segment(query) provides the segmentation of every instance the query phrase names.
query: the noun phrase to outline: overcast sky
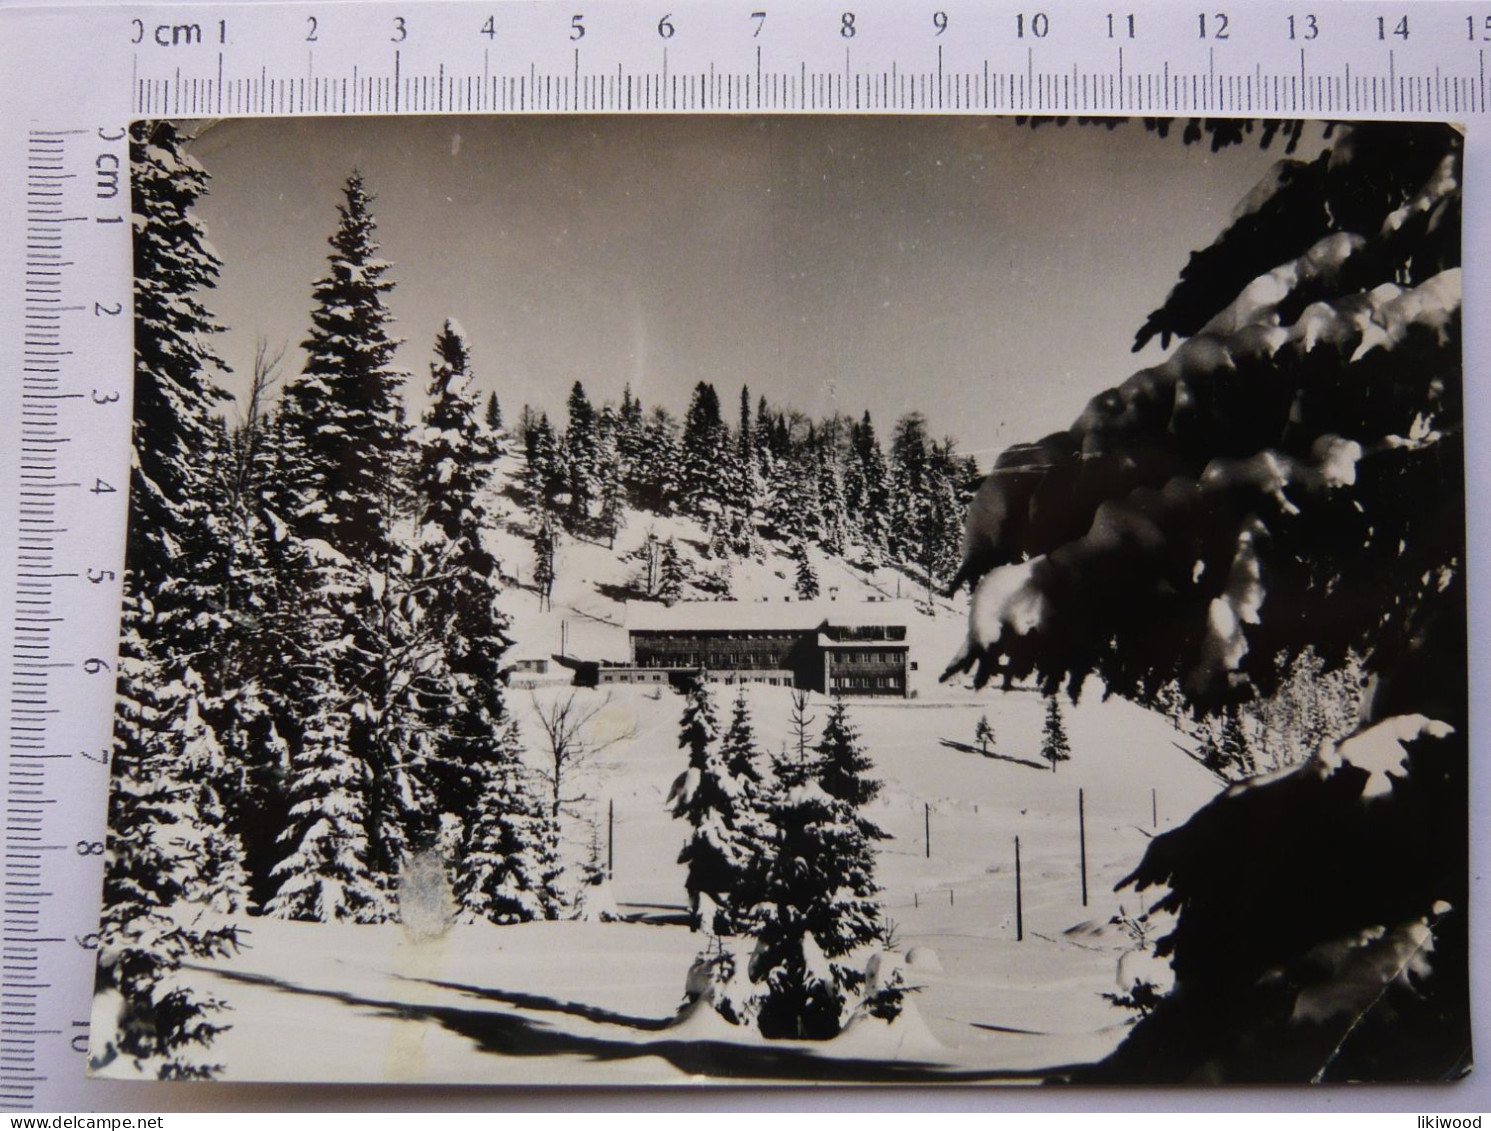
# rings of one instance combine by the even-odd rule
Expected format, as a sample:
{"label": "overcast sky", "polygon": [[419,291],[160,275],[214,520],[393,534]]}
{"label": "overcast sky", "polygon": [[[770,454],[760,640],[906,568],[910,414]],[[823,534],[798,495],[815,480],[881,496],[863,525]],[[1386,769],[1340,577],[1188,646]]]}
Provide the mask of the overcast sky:
{"label": "overcast sky", "polygon": [[511,419],[525,401],[560,415],[570,384],[580,378],[595,402],[619,399],[623,385],[681,415],[694,382],[707,379],[733,407],[741,385],[810,414],[871,409],[884,438],[898,415],[914,408],[986,465],[1001,447],[1067,426],[1090,396],[1161,356],[1128,352],[1135,329],[1164,297],[1191,250],[1212,241],[1238,201],[1281,154],[1249,145],[1218,154],[1148,134],[1138,125],[1030,129],[1007,119],[792,117],[437,118],[225,120],[204,131],[191,150],[214,177],[198,210],[225,265],[210,306],[228,328],[221,352],[244,375],[258,335],[289,344],[294,367],[345,176],[359,168],[373,194],[401,348],[397,359],[423,390],[434,336],[446,316],[467,328],[480,387],[496,390]]}

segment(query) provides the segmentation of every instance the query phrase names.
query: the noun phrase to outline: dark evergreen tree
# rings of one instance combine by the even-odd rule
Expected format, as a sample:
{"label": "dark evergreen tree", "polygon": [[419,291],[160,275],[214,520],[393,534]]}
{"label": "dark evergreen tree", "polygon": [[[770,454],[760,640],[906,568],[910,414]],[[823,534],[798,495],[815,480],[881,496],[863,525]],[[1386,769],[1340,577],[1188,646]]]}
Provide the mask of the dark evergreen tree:
{"label": "dark evergreen tree", "polygon": [[666,604],[671,605],[682,599],[686,578],[683,562],[674,539],[670,537],[663,545],[660,558],[658,589],[658,596]]}
{"label": "dark evergreen tree", "polygon": [[860,742],[859,735],[849,719],[846,703],[842,697],[835,695],[820,742],[814,749],[818,757],[818,782],[829,796],[846,803],[856,811],[858,827],[867,839],[886,839],[888,835],[859,813],[881,791],[881,783],[866,776],[874,765]]}
{"label": "dark evergreen tree", "polygon": [[664,408],[656,407],[643,426],[644,441],[635,472],[639,505],[660,513],[671,513],[680,501],[681,449],[677,422]]}
{"label": "dark evergreen tree", "polygon": [[820,443],[816,453],[817,511],[818,540],[825,553],[834,556],[842,556],[846,548],[849,535],[849,519],[841,475],[837,420],[820,435]]}
{"label": "dark evergreen tree", "polygon": [[[388,885],[372,863],[367,831],[366,770],[351,756],[348,723],[330,670],[326,670],[307,698],[311,714],[304,720],[299,745],[292,762],[289,786],[289,820],[279,837],[283,857],[271,874],[277,889],[263,910],[271,917],[319,922],[341,921],[382,922],[394,913]],[[318,673],[309,670],[301,675],[312,678]]]}
{"label": "dark evergreen tree", "polygon": [[979,744],[981,752],[987,755],[989,747],[996,741],[995,731],[986,715],[981,715],[975,727],[975,741]]}
{"label": "dark evergreen tree", "polygon": [[[1129,882],[1160,891],[1160,906],[1178,916],[1155,950],[1172,961],[1177,989],[1157,1002],[1096,1076],[1121,1081],[1443,1079],[1465,1071],[1470,1046],[1467,683],[1461,248],[1463,133],[1446,126],[1382,122],[1333,127],[1318,156],[1280,160],[1211,245],[1197,252],[1134,342],[1182,340],[1164,361],[1097,395],[1069,429],[1004,452],[973,503],[962,575],[983,607],[957,666],[983,680],[1036,678],[1049,690],[1099,676],[1107,692],[1146,701],[1177,680],[1192,714],[1215,717],[1229,704],[1271,699],[1307,647],[1333,673],[1358,656],[1373,690],[1353,733],[1291,770],[1229,787],[1182,826],[1153,839]],[[1185,134],[1224,149],[1254,129],[1251,122],[1190,122]],[[1391,776],[1373,772],[1392,742],[1403,749]],[[1315,128],[1265,123],[1263,140]],[[1042,610],[1037,618],[1010,619],[1013,608]]]}
{"label": "dark evergreen tree", "polygon": [[916,530],[918,543],[914,560],[925,576],[929,595],[944,588],[958,569],[966,505],[960,498],[962,469],[957,459],[952,440],[932,445],[923,477],[923,496],[920,502]]}
{"label": "dark evergreen tree", "polygon": [[927,477],[930,449],[925,419],[920,413],[914,412],[905,415],[898,421],[892,438],[889,464],[887,544],[897,560],[911,564],[921,564],[925,539],[925,505],[928,495]]}
{"label": "dark evergreen tree", "polygon": [[227,829],[242,845],[250,905],[259,907],[274,893],[269,873],[279,859],[278,834],[287,819],[285,785],[289,777],[291,738],[296,732],[292,673],[305,642],[300,638],[304,622],[292,610],[307,595],[289,588],[291,573],[281,522],[265,508],[280,452],[278,420],[269,413],[269,392],[278,379],[278,360],[261,340],[256,347],[252,376],[242,415],[228,437],[227,459],[218,461],[216,512],[220,515],[223,539],[221,616],[229,627],[214,650],[224,693],[210,719],[222,748],[226,776],[220,795]]}
{"label": "dark evergreen tree", "polygon": [[763,481],[758,460],[758,442],[753,422],[749,388],[743,384],[741,391],[734,463],[735,487],[729,505],[732,512],[731,525],[732,548],[738,556],[745,557],[756,553],[756,526],[761,500]]}
{"label": "dark evergreen tree", "polygon": [[644,450],[648,441],[642,403],[632,393],[629,384],[624,387],[622,401],[618,412],[614,447],[618,472],[625,491],[626,501],[638,506],[645,505],[646,485],[641,474],[645,463]]}
{"label": "dark evergreen tree", "polygon": [[540,414],[536,419],[530,420],[524,431],[524,446],[525,460],[524,483],[531,508],[540,513],[551,511],[562,485],[561,463],[557,438],[546,414]]}
{"label": "dark evergreen tree", "polygon": [[600,458],[597,416],[580,382],[576,381],[572,387],[567,403],[568,421],[561,458],[563,479],[568,496],[567,514],[570,529],[578,529],[584,526],[599,489]]}
{"label": "dark evergreen tree", "polygon": [[793,544],[791,556],[796,565],[794,588],[799,598],[806,600],[816,599],[820,594],[820,583],[805,543],[800,540]]}
{"label": "dark evergreen tree", "polygon": [[1046,712],[1043,726],[1041,756],[1048,761],[1054,773],[1059,763],[1070,759],[1071,755],[1070,745],[1066,733],[1059,700],[1055,695],[1047,695],[1046,700]]}
{"label": "dark evergreen tree", "polygon": [[721,505],[728,497],[731,485],[729,470],[731,453],[728,444],[728,430],[723,422],[719,398],[712,385],[701,381],[696,385],[685,420],[681,445],[680,494],[684,503],[694,514],[703,514]]}
{"label": "dark evergreen tree", "polygon": [[851,428],[851,443],[853,454],[846,471],[847,506],[857,527],[860,540],[873,554],[885,548],[888,536],[889,502],[888,471],[868,410],[860,422]]}
{"label": "dark evergreen tree", "polygon": [[534,585],[539,597],[540,611],[546,607],[552,610],[552,592],[557,576],[556,569],[557,533],[550,522],[546,519],[541,521],[538,529],[534,536]]}
{"label": "dark evergreen tree", "polygon": [[1250,746],[1242,724],[1238,709],[1235,705],[1230,705],[1223,713],[1220,738],[1220,753],[1225,775],[1234,778],[1242,778],[1251,775],[1255,768]]}
{"label": "dark evergreen tree", "polygon": [[730,782],[734,804],[731,829],[741,865],[728,900],[731,924],[736,932],[749,931],[755,921],[755,910],[764,897],[766,868],[772,849],[772,830],[769,811],[769,800],[773,784],[753,726],[744,686],[738,689],[729,724],[721,741],[720,758]]}

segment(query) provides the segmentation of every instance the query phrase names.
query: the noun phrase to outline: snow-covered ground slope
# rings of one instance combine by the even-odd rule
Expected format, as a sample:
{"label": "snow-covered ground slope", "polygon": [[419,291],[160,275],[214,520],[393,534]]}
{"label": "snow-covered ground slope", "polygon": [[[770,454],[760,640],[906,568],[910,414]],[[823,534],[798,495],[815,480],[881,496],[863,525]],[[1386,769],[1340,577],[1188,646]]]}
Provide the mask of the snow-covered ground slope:
{"label": "snow-covered ground slope", "polygon": [[[1063,706],[1073,757],[1054,772],[1040,756],[1044,700],[1033,691],[980,691],[935,682],[965,632],[966,608],[938,600],[934,615],[916,611],[910,628],[915,698],[850,701],[852,718],[885,786],[866,814],[890,834],[878,851],[878,878],[897,948],[913,954],[911,1007],[894,1028],[870,1021],[827,1043],[763,1042],[706,1011],[676,1023],[687,971],[706,941],[681,924],[685,872],[676,859],[687,829],[666,812],[664,799],[686,763],[676,737],[684,699],[674,691],[625,685],[608,692],[547,685],[508,693],[535,769],[543,758],[539,710],[573,694],[583,710],[599,706],[588,735],[598,743],[622,735],[566,780],[566,793],[584,796],[564,822],[567,860],[612,837],[614,900],[631,921],[455,926],[440,937],[420,941],[399,926],[322,925],[253,920],[240,955],[186,973],[232,1006],[210,1055],[228,1079],[601,1083],[679,1083],[704,1080],[801,1082],[942,1079],[1026,1080],[1103,1056],[1121,1040],[1130,1014],[1103,999],[1135,965],[1131,934],[1109,922],[1122,909],[1137,915],[1141,899],[1112,889],[1140,858],[1148,837],[1181,822],[1218,791],[1219,782],[1181,751],[1165,718],[1089,689],[1078,704]],[[704,534],[693,521],[631,513],[615,549],[565,535],[559,550],[552,612],[537,607],[525,513],[507,498],[503,526],[493,540],[509,577],[514,659],[558,653],[564,622],[569,655],[625,661],[627,593],[640,564],[625,557],[651,530],[661,539],[674,538],[698,571],[719,566],[698,553]],[[869,571],[819,556],[820,578],[845,603],[878,596],[926,597],[890,568]],[[788,689],[752,685],[747,693],[760,745],[774,754],[794,748]],[[732,563],[736,596],[781,601],[792,593],[790,561],[769,551],[764,562]],[[1078,790],[1085,801],[1088,900],[1083,906],[1078,831]],[[1021,846],[1023,939],[1016,939],[1015,837]],[[814,695],[810,741],[821,731],[829,702]],[[985,755],[974,736],[983,715],[996,733]],[[736,690],[721,687],[716,700],[724,717]]]}
{"label": "snow-covered ground slope", "polygon": [[[884,903],[901,949],[927,948],[911,971],[922,987],[911,1001],[927,1032],[912,1024],[813,1046],[760,1042],[710,1017],[672,1028],[689,964],[704,942],[679,924],[573,922],[454,927],[443,937],[418,943],[397,926],[310,925],[256,920],[241,955],[193,973],[234,1008],[213,1052],[231,1079],[348,1079],[496,1082],[680,1083],[705,1077],[730,1080],[1027,1079],[1051,1068],[1098,1059],[1121,1040],[1128,1015],[1100,995],[1118,991],[1118,968],[1133,943],[1108,921],[1121,909],[1140,910],[1133,892],[1114,894],[1113,886],[1137,860],[1151,830],[1153,789],[1161,830],[1179,822],[1216,792],[1216,780],[1174,748],[1165,720],[1127,704],[1086,698],[1066,715],[1074,756],[1054,773],[1038,759],[1043,701],[1029,692],[971,694],[959,690],[907,702],[856,702],[851,710],[887,788],[869,812],[891,835],[878,854]],[[607,750],[583,776],[588,812],[602,824],[608,803],[615,805],[614,894],[623,912],[664,920],[684,903],[683,871],[675,862],[685,831],[662,807],[669,786],[684,764],[675,736],[681,696],[625,687],[612,694],[605,725],[636,728],[636,737]],[[751,688],[751,707],[769,749],[788,742],[789,695],[783,689]],[[1086,803],[1089,901],[1081,906],[1077,790]],[[1024,940],[1015,940],[1014,836],[1021,838]],[[985,712],[997,732],[991,758],[975,752],[973,724]],[[570,824],[573,843],[588,836]]]}

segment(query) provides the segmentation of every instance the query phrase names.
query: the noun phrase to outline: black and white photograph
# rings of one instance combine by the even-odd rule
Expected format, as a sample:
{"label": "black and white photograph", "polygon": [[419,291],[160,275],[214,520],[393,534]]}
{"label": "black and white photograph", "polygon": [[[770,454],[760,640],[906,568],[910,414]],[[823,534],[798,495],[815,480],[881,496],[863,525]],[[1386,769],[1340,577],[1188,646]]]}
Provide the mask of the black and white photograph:
{"label": "black and white photograph", "polygon": [[1462,131],[1444,123],[914,116],[637,116],[142,119],[130,127],[135,371],[129,517],[90,1073],[112,1079],[574,1085],[1290,1084],[1454,1080],[1470,1072],[1469,773],[1461,295]]}

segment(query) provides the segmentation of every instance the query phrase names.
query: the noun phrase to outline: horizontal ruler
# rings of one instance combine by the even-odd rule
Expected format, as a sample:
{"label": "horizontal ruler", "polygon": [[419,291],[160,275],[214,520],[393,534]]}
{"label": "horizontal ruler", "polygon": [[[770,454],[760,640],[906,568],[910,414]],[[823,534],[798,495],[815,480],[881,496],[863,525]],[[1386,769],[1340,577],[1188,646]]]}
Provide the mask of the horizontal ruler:
{"label": "horizontal ruler", "polygon": [[1488,103],[1485,48],[1491,45],[1491,5],[1354,3],[1115,7],[1070,2],[1044,5],[855,2],[774,7],[768,0],[731,4],[660,1],[530,3],[340,4],[114,9],[98,30],[131,52],[132,112],[137,115],[231,115],[516,112],[914,112],[1400,116],[1457,117],[1485,113]]}

